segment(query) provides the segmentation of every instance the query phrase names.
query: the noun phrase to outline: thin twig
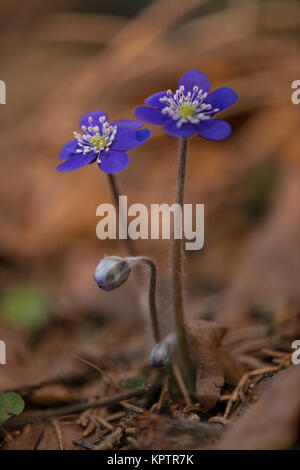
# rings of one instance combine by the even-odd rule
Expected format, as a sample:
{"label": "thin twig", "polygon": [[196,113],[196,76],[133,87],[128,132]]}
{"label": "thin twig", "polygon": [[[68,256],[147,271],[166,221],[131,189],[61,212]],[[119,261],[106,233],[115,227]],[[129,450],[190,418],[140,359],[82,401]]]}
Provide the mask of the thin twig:
{"label": "thin twig", "polygon": [[278,372],[281,368],[285,366],[286,358],[284,358],[284,359],[278,366],[266,367],[248,372],[243,375],[240,380],[232,394],[230,399],[227,404],[223,418],[227,419],[232,408],[234,404],[234,403],[238,401],[240,396],[239,393],[245,385],[248,379],[257,375],[261,375],[265,374],[269,372]]}
{"label": "thin twig", "polygon": [[141,447],[140,443],[134,438],[130,436],[128,436],[127,439],[128,443],[132,445],[135,449],[140,449]]}
{"label": "thin twig", "polygon": [[159,399],[158,403],[157,404],[157,411],[159,414],[162,407],[165,396],[168,391],[168,387],[169,377],[167,376],[164,381],[163,385]]}
{"label": "thin twig", "polygon": [[108,436],[99,444],[94,447],[93,450],[107,450],[111,449],[117,444],[121,441],[120,440],[124,433],[124,428],[120,427],[118,427]]}
{"label": "thin twig", "polygon": [[103,418],[98,415],[95,415],[94,419],[104,427],[110,431],[113,431],[115,428]]}
{"label": "thin twig", "polygon": [[42,430],[42,431],[39,435],[37,440],[33,448],[33,450],[38,450],[39,447],[44,438],[45,434],[45,430]]}
{"label": "thin twig", "polygon": [[278,351],[267,348],[263,348],[261,351],[262,354],[272,357],[282,358],[287,356],[291,353],[284,352],[282,351]]}
{"label": "thin twig", "polygon": [[5,424],[6,430],[19,428],[27,424],[44,420],[52,417],[78,413],[91,408],[96,408],[102,406],[110,405],[131,398],[143,395],[153,389],[155,385],[145,385],[133,390],[118,394],[111,397],[99,398],[93,399],[89,401],[76,403],[56,408],[24,414],[20,416],[14,417]]}
{"label": "thin twig", "polygon": [[145,410],[135,405],[133,405],[124,401],[121,401],[120,404],[122,407],[126,409],[135,413],[142,414]]}
{"label": "thin twig", "polygon": [[106,418],[107,422],[112,422],[120,419],[125,417],[127,413],[122,411],[118,411],[120,412],[113,413]]}
{"label": "thin twig", "polygon": [[115,382],[113,378],[99,367],[97,366],[93,363],[89,361],[78,356],[74,356],[74,358],[90,366],[96,370],[108,380],[106,381],[110,383],[118,390],[122,390],[122,388]]}
{"label": "thin twig", "polygon": [[55,430],[56,435],[58,440],[60,450],[64,450],[64,445],[62,432],[58,422],[59,421],[53,418],[50,420]]}
{"label": "thin twig", "polygon": [[177,382],[180,390],[185,400],[187,405],[192,405],[192,402],[189,396],[188,392],[181,374],[181,372],[177,364],[175,363],[172,364],[172,369]]}
{"label": "thin twig", "polygon": [[[74,356],[75,358],[88,365],[92,367],[96,370],[102,375],[106,378],[107,382],[111,383],[116,389],[120,391],[123,390],[115,381],[110,375],[105,372],[99,367],[97,366],[93,363],[85,359],[81,358],[78,356]],[[127,409],[136,413],[143,413],[144,411],[143,409],[136,406],[128,403],[124,401],[120,401],[120,405],[126,409]]]}

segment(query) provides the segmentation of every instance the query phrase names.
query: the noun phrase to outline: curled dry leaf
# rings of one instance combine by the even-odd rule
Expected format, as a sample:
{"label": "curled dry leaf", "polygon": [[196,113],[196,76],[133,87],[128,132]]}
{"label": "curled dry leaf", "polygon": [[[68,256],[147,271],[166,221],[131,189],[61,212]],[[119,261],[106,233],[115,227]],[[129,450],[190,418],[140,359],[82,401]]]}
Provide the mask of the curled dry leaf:
{"label": "curled dry leaf", "polygon": [[214,444],[219,440],[223,430],[222,426],[214,423],[208,423],[196,422],[180,419],[169,419],[164,416],[150,413],[146,411],[144,413],[136,416],[135,421],[135,426],[137,433],[136,438],[143,449],[168,450],[173,450],[178,449],[178,441],[181,449],[192,449],[205,448]]}
{"label": "curled dry leaf", "polygon": [[263,384],[258,392],[258,401],[249,408],[237,421],[224,436],[217,448],[223,449],[248,450],[269,450],[293,448],[297,443],[298,434],[300,419],[300,397],[299,393],[300,383],[300,367],[296,366],[291,366],[290,368],[279,373],[274,377]]}
{"label": "curled dry leaf", "polygon": [[50,384],[41,387],[33,391],[30,395],[30,402],[39,405],[52,407],[53,406],[67,404],[77,402],[77,397],[72,393],[64,386],[59,384]]}
{"label": "curled dry leaf", "polygon": [[226,328],[219,325],[214,322],[210,322],[198,319],[194,319],[187,323],[187,332],[191,349],[191,353],[196,369],[196,384],[197,394],[201,408],[201,411],[206,412],[213,408],[220,397],[221,389],[224,384],[236,385],[245,370],[244,366],[231,357],[221,344],[223,338],[226,332]]}

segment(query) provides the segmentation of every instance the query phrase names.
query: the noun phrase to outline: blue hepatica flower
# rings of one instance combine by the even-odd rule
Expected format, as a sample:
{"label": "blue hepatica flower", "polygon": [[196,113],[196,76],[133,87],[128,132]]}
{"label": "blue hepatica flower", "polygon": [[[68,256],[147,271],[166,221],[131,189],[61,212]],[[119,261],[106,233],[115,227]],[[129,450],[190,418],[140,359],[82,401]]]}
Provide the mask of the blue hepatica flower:
{"label": "blue hepatica flower", "polygon": [[204,138],[216,141],[226,139],[231,133],[231,127],[226,121],[214,119],[215,114],[226,109],[235,103],[238,98],[237,94],[231,88],[223,87],[209,93],[209,82],[206,76],[202,73],[196,70],[192,70],[185,73],[179,81],[178,88],[174,94],[171,90],[158,92],[147,98],[145,101],[146,106],[140,106],[135,109],[135,116],[142,121],[149,123],[163,126],[166,134],[175,137],[189,137],[196,133],[200,136]]}
{"label": "blue hepatica flower", "polygon": [[69,142],[63,147],[58,156],[59,160],[66,160],[56,167],[58,171],[63,172],[73,171],[96,161],[100,169],[106,173],[111,174],[121,171],[128,165],[129,159],[126,151],[131,149],[140,145],[148,139],[151,132],[147,129],[139,129],[143,124],[134,120],[120,120],[113,123],[109,124],[107,117],[103,111],[93,111],[83,116],[80,120],[80,125],[81,133],[74,131],[74,139]]}

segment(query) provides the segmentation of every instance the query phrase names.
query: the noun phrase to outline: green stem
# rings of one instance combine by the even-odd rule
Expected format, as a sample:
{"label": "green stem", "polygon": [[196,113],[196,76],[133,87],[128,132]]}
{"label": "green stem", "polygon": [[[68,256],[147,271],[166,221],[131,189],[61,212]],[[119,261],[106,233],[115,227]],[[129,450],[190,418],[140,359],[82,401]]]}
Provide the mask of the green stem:
{"label": "green stem", "polygon": [[[190,356],[189,349],[184,320],[182,275],[182,238],[176,240],[173,233],[172,246],[172,251],[171,255],[172,259],[173,300],[175,327],[179,352],[179,361],[182,371],[182,373],[188,387],[194,389],[194,366]],[[181,138],[180,141],[179,156],[178,175],[175,199],[175,203],[179,204],[181,208],[183,207],[184,191],[187,151],[187,138]],[[174,225],[178,222],[175,215]]]}

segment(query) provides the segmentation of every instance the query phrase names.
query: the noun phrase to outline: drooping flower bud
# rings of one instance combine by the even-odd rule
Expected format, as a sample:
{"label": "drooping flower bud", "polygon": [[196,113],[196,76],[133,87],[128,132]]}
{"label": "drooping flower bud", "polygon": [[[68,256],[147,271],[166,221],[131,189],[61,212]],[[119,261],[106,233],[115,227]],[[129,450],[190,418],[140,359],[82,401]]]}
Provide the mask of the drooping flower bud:
{"label": "drooping flower bud", "polygon": [[150,355],[150,359],[152,366],[157,367],[162,367],[170,363],[171,361],[175,344],[175,337],[172,333],[171,335],[169,335],[163,340],[154,347]]}
{"label": "drooping flower bud", "polygon": [[127,279],[131,271],[131,267],[127,260],[116,256],[107,256],[100,261],[96,268],[94,272],[94,278],[100,288],[104,290],[109,291],[117,288],[121,286]]}

